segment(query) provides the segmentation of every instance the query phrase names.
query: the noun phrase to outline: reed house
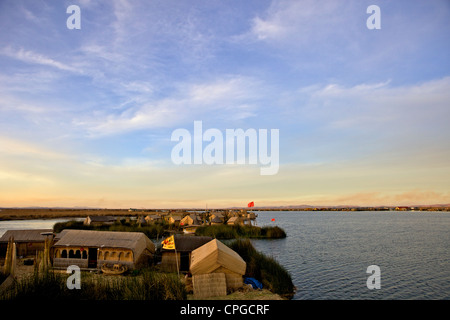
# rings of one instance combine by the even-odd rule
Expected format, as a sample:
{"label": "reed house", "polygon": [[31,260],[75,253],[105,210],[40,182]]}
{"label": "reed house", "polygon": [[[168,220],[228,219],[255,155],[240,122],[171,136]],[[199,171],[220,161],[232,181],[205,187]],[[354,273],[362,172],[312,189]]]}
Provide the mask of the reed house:
{"label": "reed house", "polygon": [[47,234],[52,232],[52,229],[35,229],[31,230],[7,230],[0,238],[0,256],[4,256],[6,254],[6,250],[8,242],[11,236],[16,244],[17,252],[16,251],[17,256],[24,256],[35,255],[37,251],[41,251],[44,250],[44,242]]}
{"label": "reed house", "polygon": [[178,270],[183,271],[189,271],[191,260],[191,255],[192,251],[200,247],[206,243],[212,240],[212,238],[208,236],[197,236],[183,235],[175,234],[174,238],[176,250],[161,249],[161,267],[163,271],[170,272],[176,272],[178,265]]}
{"label": "reed house", "polygon": [[193,251],[191,255],[191,260],[190,271],[193,277],[193,281],[194,295],[201,298],[219,295],[224,295],[228,291],[237,289],[243,285],[243,277],[246,271],[246,263],[239,254],[221,242],[216,239],[214,239]]}
{"label": "reed house", "polygon": [[145,234],[138,232],[122,232],[102,231],[80,230],[63,230],[57,237],[53,247],[53,266],[56,268],[66,268],[71,265],[76,265],[84,269],[92,268],[95,269],[100,268],[104,264],[110,265],[117,264],[126,266],[129,270],[149,263],[153,257],[155,250],[155,246]]}

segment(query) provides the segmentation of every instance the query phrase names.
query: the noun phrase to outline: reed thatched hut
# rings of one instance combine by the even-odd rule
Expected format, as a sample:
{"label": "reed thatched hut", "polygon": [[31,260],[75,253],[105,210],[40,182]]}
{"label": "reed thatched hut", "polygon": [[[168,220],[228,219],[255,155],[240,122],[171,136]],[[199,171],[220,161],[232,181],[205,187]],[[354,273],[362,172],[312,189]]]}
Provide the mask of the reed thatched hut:
{"label": "reed thatched hut", "polygon": [[152,214],[154,215],[148,215],[144,218],[145,220],[148,224],[156,222],[162,221],[162,217],[161,216],[157,214]]}
{"label": "reed thatched hut", "polygon": [[53,266],[57,268],[66,268],[70,265],[76,265],[82,268],[100,268],[104,264],[118,264],[126,266],[129,269],[134,269],[139,266],[148,263],[151,259],[155,251],[155,246],[145,234],[140,232],[122,232],[102,231],[80,230],[63,230],[57,237],[54,246],[53,244],[54,252]]}
{"label": "reed thatched hut", "polygon": [[227,222],[228,225],[244,225],[244,218],[240,217],[238,217],[234,216],[236,217],[231,217]]}
{"label": "reed thatched hut", "polygon": [[[243,276],[246,270],[246,262],[240,256],[240,255],[224,244],[216,239],[214,239],[204,245],[193,251],[191,255],[191,262],[190,271],[193,277],[194,296],[203,297],[211,296],[212,293],[207,293],[214,287],[221,287],[226,286],[226,290],[233,290],[243,286]],[[213,274],[224,274],[224,276],[212,275]],[[210,283],[207,281],[213,281]],[[223,281],[219,279],[224,279]]]}
{"label": "reed thatched hut", "polygon": [[181,226],[194,225],[201,225],[202,223],[202,222],[198,215],[192,214],[188,215],[187,215],[181,219],[180,224]]}
{"label": "reed thatched hut", "polygon": [[35,255],[37,251],[40,251],[44,249],[44,244],[46,236],[45,234],[52,232],[52,229],[32,229],[28,230],[7,230],[0,238],[0,256],[5,256],[8,243],[11,236],[16,244],[16,252],[17,256],[24,256]]}
{"label": "reed thatched hut", "polygon": [[166,218],[167,222],[170,224],[174,224],[178,226],[180,223],[180,222],[182,219],[181,215],[171,215],[167,217]]}
{"label": "reed thatched hut", "polygon": [[185,235],[176,234],[174,237],[175,246],[176,250],[171,250],[161,249],[161,267],[164,271],[173,272],[177,272],[177,264],[178,266],[178,270],[183,271],[189,271],[190,266],[191,262],[191,255],[192,251],[200,247],[206,243],[212,240],[212,237],[206,236],[201,236]]}

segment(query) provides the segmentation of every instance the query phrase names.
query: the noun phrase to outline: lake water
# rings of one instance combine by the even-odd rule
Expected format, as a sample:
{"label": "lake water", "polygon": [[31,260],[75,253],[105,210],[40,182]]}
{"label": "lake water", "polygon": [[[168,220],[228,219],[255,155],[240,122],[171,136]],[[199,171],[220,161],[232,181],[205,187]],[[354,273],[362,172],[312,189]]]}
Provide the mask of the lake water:
{"label": "lake water", "polygon": [[[251,240],[256,249],[277,259],[291,274],[297,290],[294,300],[306,299],[312,300],[327,299],[379,299],[408,299],[433,300],[450,299],[450,212],[312,212],[305,211],[293,212],[275,212],[258,212],[257,222],[259,226],[276,225],[284,229],[288,235],[286,239],[264,240]],[[56,223],[67,219],[0,221],[0,237],[7,229],[51,228]],[[369,276],[366,271],[370,264],[379,266],[381,273],[381,289],[368,290],[366,283]]]}
{"label": "lake water", "polygon": [[[450,299],[450,212],[393,212],[389,211],[369,212],[278,212],[258,212],[258,225],[278,225],[286,231],[288,238],[273,240],[252,240],[255,248],[275,258],[291,273],[297,292],[294,299],[405,299],[435,300]],[[365,272],[370,264],[379,266],[381,274],[381,289],[367,289],[367,280],[370,275]]]}
{"label": "lake water", "polygon": [[62,218],[58,219],[43,219],[21,220],[10,220],[0,221],[0,238],[7,230],[36,229],[52,229],[55,223],[68,221],[69,220],[83,220],[83,218]]}

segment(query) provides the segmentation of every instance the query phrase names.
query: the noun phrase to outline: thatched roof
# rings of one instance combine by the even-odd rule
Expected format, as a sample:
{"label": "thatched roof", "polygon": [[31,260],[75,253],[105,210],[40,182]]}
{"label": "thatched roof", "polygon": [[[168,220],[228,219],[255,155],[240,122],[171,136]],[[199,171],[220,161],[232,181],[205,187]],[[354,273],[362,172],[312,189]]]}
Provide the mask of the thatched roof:
{"label": "thatched roof", "polygon": [[214,217],[209,221],[212,223],[223,223],[223,219],[222,219],[218,217]]}
{"label": "thatched roof", "polygon": [[139,254],[146,249],[151,252],[155,252],[155,246],[145,234],[140,232],[125,232],[103,231],[81,230],[64,229],[58,236],[59,240],[53,245],[56,247],[60,246],[65,247],[95,247],[120,248],[131,249],[135,254]]}
{"label": "thatched roof", "polygon": [[201,220],[198,216],[198,215],[193,214],[191,215],[186,215],[180,222],[180,223],[192,225],[199,225],[201,224]]}
{"label": "thatched roof", "polygon": [[242,218],[235,216],[233,217],[231,217],[227,222],[227,224],[236,224],[241,222],[242,220]]}
{"label": "thatched roof", "polygon": [[10,237],[12,236],[13,237],[15,242],[44,242],[46,236],[40,234],[43,233],[48,233],[54,231],[51,229],[28,229],[26,230],[7,230],[0,238],[0,243],[6,243],[8,242]]}
{"label": "thatched roof", "polygon": [[205,274],[214,272],[217,268],[223,267],[231,271],[244,276],[246,269],[246,263],[240,256],[240,255],[224,244],[216,239],[214,239],[202,246],[192,252],[190,270],[193,275],[200,274]]}

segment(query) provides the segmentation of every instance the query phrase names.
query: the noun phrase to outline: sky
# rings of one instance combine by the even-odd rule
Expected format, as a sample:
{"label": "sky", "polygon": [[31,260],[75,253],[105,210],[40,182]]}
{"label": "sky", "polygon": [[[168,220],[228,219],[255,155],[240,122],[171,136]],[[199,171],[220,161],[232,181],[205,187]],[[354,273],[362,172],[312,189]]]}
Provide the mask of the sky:
{"label": "sky", "polygon": [[[88,1],[0,0],[0,207],[49,206],[119,208],[212,208],[243,206],[253,200],[256,206],[319,205],[422,205],[450,203],[450,2],[445,0],[369,0],[245,0],[152,0]],[[279,168],[276,174],[261,175],[262,163],[175,164],[171,156],[177,142],[170,138],[176,129],[185,129],[194,136],[194,121],[200,121],[204,131],[212,128],[225,134],[227,129],[279,130]],[[380,29],[369,29],[366,22],[379,17]],[[378,17],[366,8],[375,4],[380,8]],[[72,5],[80,7],[79,16],[66,9]],[[80,22],[79,29],[67,27],[76,21]],[[202,151],[210,142],[203,141]]]}

